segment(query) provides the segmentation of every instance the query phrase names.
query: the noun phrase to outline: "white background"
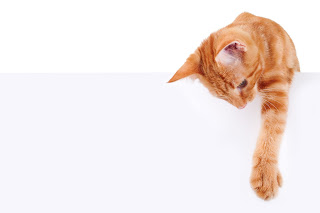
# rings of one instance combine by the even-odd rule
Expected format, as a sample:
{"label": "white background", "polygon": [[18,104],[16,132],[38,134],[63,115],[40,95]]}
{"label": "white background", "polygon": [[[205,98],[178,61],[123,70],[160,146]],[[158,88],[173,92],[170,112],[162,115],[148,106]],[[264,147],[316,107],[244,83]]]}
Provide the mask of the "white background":
{"label": "white background", "polygon": [[34,0],[26,1],[20,0],[0,1],[0,72],[21,72],[25,73],[34,72],[40,73],[47,72],[69,73],[86,72],[92,73],[99,72],[169,72],[173,73],[182,65],[185,60],[208,35],[232,22],[238,14],[245,11],[272,19],[282,25],[292,38],[296,46],[301,65],[301,72],[319,72],[318,66],[320,29],[319,25],[320,15],[318,1],[282,1],[278,0],[260,1],[237,0],[233,1],[218,0],[198,1],[143,1],[139,0],[131,1],[100,1],[62,0],[48,1]]}
{"label": "white background", "polygon": [[284,185],[276,199],[270,202],[265,202],[256,197],[249,184],[252,155],[256,140],[260,121],[258,99],[241,111],[222,101],[212,97],[194,84],[164,84],[185,60],[210,33],[232,22],[239,13],[246,11],[275,20],[285,28],[296,44],[302,72],[318,72],[319,32],[318,21],[320,20],[316,1],[231,1],[112,1],[0,1],[0,73],[74,73],[167,72],[162,74],[78,75],[23,75],[0,75],[0,212],[147,212],[280,212],[319,212],[319,161],[318,124],[320,120],[318,95],[320,90],[319,77],[315,74],[302,74],[292,87],[288,126],[281,150],[280,166],[284,179]]}

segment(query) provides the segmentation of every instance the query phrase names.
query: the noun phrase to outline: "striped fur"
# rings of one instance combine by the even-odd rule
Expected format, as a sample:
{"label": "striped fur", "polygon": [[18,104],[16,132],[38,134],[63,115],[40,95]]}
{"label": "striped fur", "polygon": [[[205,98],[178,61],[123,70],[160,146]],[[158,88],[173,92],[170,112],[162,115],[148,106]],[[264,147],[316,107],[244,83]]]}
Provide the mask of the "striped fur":
{"label": "striped fur", "polygon": [[[294,71],[300,71],[299,63],[296,54],[295,48],[293,43],[289,36],[281,26],[271,20],[253,15],[249,13],[242,13],[237,17],[233,23],[213,33],[206,39],[202,43],[193,54],[191,54],[185,63],[168,82],[173,82],[182,78],[195,74],[214,96],[222,99],[239,108],[244,107],[248,102],[252,101],[257,94],[262,96],[262,104],[261,108],[262,122],[260,133],[253,158],[253,165],[251,177],[251,186],[259,197],[266,200],[274,197],[282,183],[281,175],[278,169],[278,155],[281,138],[285,129],[288,106],[288,93],[290,85],[294,75]],[[248,84],[243,88],[239,87],[245,78]]]}

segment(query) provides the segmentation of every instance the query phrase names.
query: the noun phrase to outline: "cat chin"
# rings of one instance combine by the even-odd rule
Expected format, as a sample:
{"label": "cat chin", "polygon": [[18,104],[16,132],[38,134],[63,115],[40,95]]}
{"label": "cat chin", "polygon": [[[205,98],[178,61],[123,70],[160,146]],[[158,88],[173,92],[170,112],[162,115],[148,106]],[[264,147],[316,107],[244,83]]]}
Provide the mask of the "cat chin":
{"label": "cat chin", "polygon": [[239,109],[244,109],[246,107],[247,103],[242,106],[236,107]]}

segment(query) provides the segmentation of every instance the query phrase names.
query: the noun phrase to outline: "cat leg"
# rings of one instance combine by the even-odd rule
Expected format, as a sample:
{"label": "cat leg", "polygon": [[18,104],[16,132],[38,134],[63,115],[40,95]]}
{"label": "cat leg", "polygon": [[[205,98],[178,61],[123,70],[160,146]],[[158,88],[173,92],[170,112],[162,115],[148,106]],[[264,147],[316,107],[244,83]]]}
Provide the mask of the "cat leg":
{"label": "cat leg", "polygon": [[264,88],[259,91],[262,97],[262,107],[261,111],[262,117],[262,125],[253,157],[253,165],[250,182],[252,187],[258,196],[263,199],[266,200],[270,199],[276,196],[278,189],[282,184],[282,178],[278,168],[278,161],[279,149],[283,133],[285,129],[288,105],[288,90],[289,88],[288,83],[279,81],[272,80],[272,82],[277,82],[278,86],[272,87]]}

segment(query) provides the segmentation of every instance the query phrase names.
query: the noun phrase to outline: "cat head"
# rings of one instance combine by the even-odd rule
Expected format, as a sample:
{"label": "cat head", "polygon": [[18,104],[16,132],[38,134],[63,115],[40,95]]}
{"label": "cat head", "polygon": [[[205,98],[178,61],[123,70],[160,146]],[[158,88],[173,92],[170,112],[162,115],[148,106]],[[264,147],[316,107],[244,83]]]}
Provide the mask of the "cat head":
{"label": "cat head", "polygon": [[207,87],[211,94],[226,101],[240,109],[244,108],[248,102],[253,100],[257,92],[257,87],[256,85],[261,73],[261,63],[260,65],[257,46],[247,37],[242,36],[241,40],[233,37],[235,35],[219,37],[212,33],[197,49],[193,54],[192,53],[183,65],[168,82],[170,83],[191,75],[195,75],[199,78],[203,85]]}

